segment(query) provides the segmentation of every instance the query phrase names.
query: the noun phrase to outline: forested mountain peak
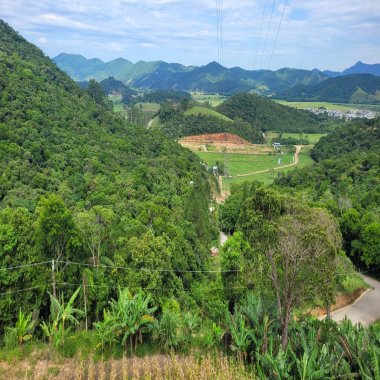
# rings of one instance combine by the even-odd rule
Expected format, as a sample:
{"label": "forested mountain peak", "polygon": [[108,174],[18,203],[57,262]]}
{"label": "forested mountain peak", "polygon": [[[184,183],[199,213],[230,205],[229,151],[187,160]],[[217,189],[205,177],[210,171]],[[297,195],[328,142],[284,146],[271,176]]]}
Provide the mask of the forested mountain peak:
{"label": "forested mountain peak", "polygon": [[307,111],[297,109],[284,106],[264,97],[255,94],[243,93],[239,93],[229,98],[217,107],[217,111],[227,116],[232,119],[238,117],[262,130],[280,130],[296,132],[314,132],[323,130],[325,128],[324,121],[317,116]]}

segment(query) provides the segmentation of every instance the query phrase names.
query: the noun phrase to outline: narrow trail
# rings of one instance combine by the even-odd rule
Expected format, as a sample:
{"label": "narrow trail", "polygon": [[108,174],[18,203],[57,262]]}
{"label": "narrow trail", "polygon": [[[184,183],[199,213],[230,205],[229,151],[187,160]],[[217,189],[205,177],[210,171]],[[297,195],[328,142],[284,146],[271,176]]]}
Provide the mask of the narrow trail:
{"label": "narrow trail", "polygon": [[360,297],[352,304],[336,310],[331,313],[331,317],[334,321],[338,322],[342,320],[346,317],[350,320],[355,324],[360,322],[364,326],[368,326],[373,323],[380,319],[380,281],[374,279],[368,276],[362,274],[364,281],[369,284],[372,288],[366,292]]}

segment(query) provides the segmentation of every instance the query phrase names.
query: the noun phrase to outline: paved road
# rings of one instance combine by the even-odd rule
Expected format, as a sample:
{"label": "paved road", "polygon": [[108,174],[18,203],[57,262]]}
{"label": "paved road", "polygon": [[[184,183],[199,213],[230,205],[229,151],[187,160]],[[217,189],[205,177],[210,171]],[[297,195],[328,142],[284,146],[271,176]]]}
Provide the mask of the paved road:
{"label": "paved road", "polygon": [[380,319],[380,282],[372,278],[365,275],[362,275],[366,283],[373,287],[373,290],[369,290],[364,294],[353,304],[337,310],[333,312],[331,316],[333,320],[338,321],[336,322],[343,320],[346,315],[353,323],[357,323],[361,322],[365,327],[376,321]]}

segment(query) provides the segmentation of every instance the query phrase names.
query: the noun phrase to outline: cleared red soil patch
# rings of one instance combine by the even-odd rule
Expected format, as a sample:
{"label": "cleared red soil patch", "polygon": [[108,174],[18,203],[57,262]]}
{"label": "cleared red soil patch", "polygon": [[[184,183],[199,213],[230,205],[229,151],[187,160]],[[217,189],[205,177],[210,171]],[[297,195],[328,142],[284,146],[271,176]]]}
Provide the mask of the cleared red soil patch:
{"label": "cleared red soil patch", "polygon": [[215,145],[219,144],[223,145],[227,144],[238,145],[251,145],[250,142],[234,134],[228,133],[218,133],[214,134],[207,134],[191,136],[185,137],[180,139],[180,143],[188,143],[207,144],[211,144]]}
{"label": "cleared red soil patch", "polygon": [[183,146],[193,151],[214,152],[240,153],[247,154],[266,154],[271,151],[273,151],[273,148],[260,144],[253,144],[237,135],[225,132],[227,133],[204,134],[200,135],[196,135],[180,138],[179,143]]}

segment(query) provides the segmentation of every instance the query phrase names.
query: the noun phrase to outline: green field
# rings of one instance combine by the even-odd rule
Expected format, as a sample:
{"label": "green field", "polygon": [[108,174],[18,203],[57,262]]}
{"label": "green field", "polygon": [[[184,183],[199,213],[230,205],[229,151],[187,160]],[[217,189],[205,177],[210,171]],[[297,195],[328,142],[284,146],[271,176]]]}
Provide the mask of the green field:
{"label": "green field", "polygon": [[211,106],[215,107],[222,103],[223,101],[227,99],[227,97],[216,94],[208,94],[201,92],[191,92],[191,95],[194,100],[200,102],[208,102],[212,105]]}
{"label": "green field", "polygon": [[[259,155],[237,154],[231,153],[227,154],[219,153],[197,152],[195,153],[210,167],[214,165],[218,162],[222,163],[227,162],[229,174],[232,178],[223,178],[223,184],[224,190],[229,190],[231,184],[234,183],[257,180],[268,184],[278,177],[278,173],[284,173],[291,170],[313,164],[313,161],[308,154],[301,153],[299,156],[299,161],[297,165],[279,170],[270,170],[269,172],[254,174],[247,176],[236,177],[239,175],[267,169],[274,169],[284,165],[291,164],[293,161],[293,154],[289,153],[273,155]],[[281,158],[281,164],[278,164],[278,159]]]}
{"label": "green field", "polygon": [[[248,176],[232,178],[224,179],[223,177],[223,184],[224,190],[229,190],[231,184],[237,183],[241,183],[247,181],[253,181],[255,180],[260,181],[266,184],[270,184],[278,177],[279,173],[285,173],[292,170],[296,168],[301,168],[310,165],[314,163],[313,159],[307,154],[302,154],[302,152],[299,156],[299,161],[297,165],[290,167],[278,170],[273,170],[268,172],[256,174]],[[276,167],[275,165],[271,167]]]}
{"label": "green field", "polygon": [[[260,155],[244,154],[230,153],[226,154],[222,153],[206,152],[196,152],[197,155],[210,167],[216,164],[216,162],[227,163],[229,175],[234,177],[239,175],[262,170],[274,168],[280,166],[291,164],[293,161],[293,154],[289,153],[273,155]],[[277,164],[279,159],[281,159],[281,164]]]}
{"label": "green field", "polygon": [[224,115],[211,109],[206,107],[201,107],[197,106],[188,110],[184,113],[186,116],[191,115],[199,115],[199,114],[203,115],[207,115],[217,117],[224,120],[228,121],[232,121],[231,119]]}
{"label": "green field", "polygon": [[139,102],[141,103],[136,103],[135,106],[139,107],[145,112],[156,112],[159,110],[160,106],[159,104],[155,103],[148,103],[150,102],[143,103]]}
{"label": "green field", "polygon": [[[310,133],[306,133],[302,135],[302,139],[303,138],[307,139],[310,143],[310,144],[314,144],[318,142],[319,141],[321,137],[326,136],[326,134]],[[287,133],[286,132],[282,133],[282,138],[293,138],[300,139],[302,134],[298,133]],[[270,143],[274,140],[276,138],[280,135],[276,132],[267,132],[267,137]]]}
{"label": "green field", "polygon": [[376,111],[380,110],[380,105],[362,104],[335,103],[325,102],[290,102],[283,100],[272,99],[276,102],[283,105],[296,108],[303,109],[311,108],[315,109],[323,107],[327,109],[347,111],[351,109],[364,109]]}

